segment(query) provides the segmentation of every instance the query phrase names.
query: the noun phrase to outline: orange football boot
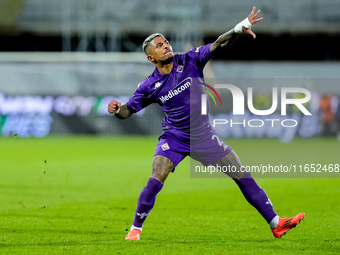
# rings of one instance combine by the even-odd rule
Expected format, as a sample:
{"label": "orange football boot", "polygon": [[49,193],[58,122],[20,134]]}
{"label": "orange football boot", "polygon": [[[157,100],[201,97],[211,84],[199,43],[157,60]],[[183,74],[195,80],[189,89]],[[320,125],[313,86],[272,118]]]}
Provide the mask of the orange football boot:
{"label": "orange football boot", "polygon": [[141,231],[137,229],[134,229],[130,230],[128,234],[125,238],[125,240],[140,240]]}
{"label": "orange football boot", "polygon": [[274,236],[274,237],[279,238],[280,238],[287,233],[291,229],[296,227],[296,225],[300,223],[300,221],[304,219],[305,213],[302,212],[300,213],[294,217],[288,218],[279,218],[279,222],[276,228],[272,229],[271,229]]}

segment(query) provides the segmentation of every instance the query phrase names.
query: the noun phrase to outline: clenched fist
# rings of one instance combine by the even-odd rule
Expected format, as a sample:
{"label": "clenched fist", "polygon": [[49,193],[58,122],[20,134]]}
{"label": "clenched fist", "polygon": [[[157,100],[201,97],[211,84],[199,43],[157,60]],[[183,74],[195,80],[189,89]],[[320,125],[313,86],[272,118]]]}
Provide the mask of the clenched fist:
{"label": "clenched fist", "polygon": [[121,106],[121,103],[114,100],[111,100],[109,104],[108,105],[108,112],[112,114],[115,114]]}

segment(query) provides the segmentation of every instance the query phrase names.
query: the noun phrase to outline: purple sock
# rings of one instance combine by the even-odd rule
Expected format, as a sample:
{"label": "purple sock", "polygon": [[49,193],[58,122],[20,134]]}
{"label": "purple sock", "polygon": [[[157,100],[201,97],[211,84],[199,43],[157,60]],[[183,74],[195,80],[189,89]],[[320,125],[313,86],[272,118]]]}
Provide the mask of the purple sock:
{"label": "purple sock", "polygon": [[253,178],[250,172],[247,172],[239,181],[235,181],[241,190],[244,196],[250,204],[256,208],[260,214],[264,217],[268,224],[277,214],[275,212],[271,202],[264,190],[262,189],[261,188]]}
{"label": "purple sock", "polygon": [[154,178],[150,177],[147,184],[142,190],[139,196],[137,204],[137,207],[133,224],[136,227],[141,228],[146,218],[153,207],[155,203],[158,192],[162,189],[163,185],[164,184]]}

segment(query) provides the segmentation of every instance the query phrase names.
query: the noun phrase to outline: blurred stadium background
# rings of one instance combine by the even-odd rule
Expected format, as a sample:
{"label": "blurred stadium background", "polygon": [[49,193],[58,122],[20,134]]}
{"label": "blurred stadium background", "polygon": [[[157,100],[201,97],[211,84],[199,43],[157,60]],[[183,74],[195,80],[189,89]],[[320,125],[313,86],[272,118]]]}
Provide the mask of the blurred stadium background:
{"label": "blurred stadium background", "polygon": [[[249,81],[239,85],[243,90],[256,79],[257,83],[263,79],[276,79],[275,87],[296,86],[308,88],[314,96],[308,107],[313,111],[313,120],[300,122],[305,128],[299,126],[290,136],[304,136],[336,136],[340,129],[340,50],[340,0],[285,0],[228,1],[176,0],[166,2],[158,0],[136,0],[132,1],[114,0],[0,0],[0,134],[5,137],[16,133],[20,137],[44,137],[49,135],[90,134],[118,135],[123,134],[161,134],[160,122],[163,116],[160,106],[151,106],[124,122],[107,116],[107,103],[113,98],[125,103],[133,93],[138,83],[151,73],[154,66],[147,62],[141,50],[141,45],[145,37],[154,32],[160,32],[169,38],[175,52],[183,52],[196,44],[213,42],[219,35],[231,28],[248,14],[253,5],[260,9],[264,20],[255,26],[256,40],[244,35],[231,48],[212,61],[206,76],[211,78],[238,79]],[[255,105],[266,108],[271,99],[268,95],[268,87],[260,84],[256,88]],[[246,136],[230,132],[223,135],[239,137]],[[257,136],[271,136],[265,132]],[[289,114],[294,114],[293,108]]]}

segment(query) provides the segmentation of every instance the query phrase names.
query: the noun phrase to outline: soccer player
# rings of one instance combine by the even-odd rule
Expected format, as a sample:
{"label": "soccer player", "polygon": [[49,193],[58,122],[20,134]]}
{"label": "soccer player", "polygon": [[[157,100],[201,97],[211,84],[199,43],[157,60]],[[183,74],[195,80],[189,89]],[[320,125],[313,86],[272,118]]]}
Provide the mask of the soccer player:
{"label": "soccer player", "polygon": [[201,95],[190,97],[190,93],[204,93],[202,89],[194,89],[194,81],[203,81],[203,68],[210,58],[231,43],[238,33],[247,33],[255,39],[255,35],[250,27],[264,18],[258,18],[259,12],[254,7],[247,18],[238,24],[234,28],[219,36],[214,43],[193,49],[184,54],[173,54],[172,48],[168,40],[162,35],[158,33],[153,34],[146,38],[143,44],[143,50],[147,56],[147,60],[156,65],[155,69],[151,75],[139,84],[134,93],[127,103],[123,105],[115,100],[109,102],[108,111],[120,119],[124,119],[153,103],[159,104],[163,109],[165,117],[162,123],[163,131],[156,148],[152,165],[152,172],[147,184],[142,190],[139,196],[133,224],[125,240],[139,240],[144,222],[155,203],[157,195],[163,187],[164,183],[170,172],[174,171],[177,165],[188,155],[205,165],[225,166],[227,170],[233,167],[240,170],[234,173],[230,172],[225,173],[234,180],[249,203],[254,206],[267,222],[276,238],[280,238],[288,231],[293,228],[303,219],[305,214],[301,213],[294,217],[288,218],[280,218],[275,212],[272,204],[266,193],[256,182],[249,171],[241,171],[241,162],[236,154],[223,140],[219,138],[210,124],[208,116],[200,114],[201,104]]}

